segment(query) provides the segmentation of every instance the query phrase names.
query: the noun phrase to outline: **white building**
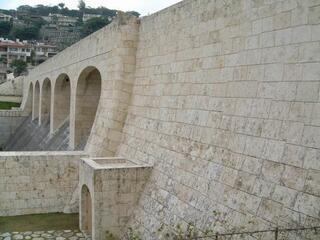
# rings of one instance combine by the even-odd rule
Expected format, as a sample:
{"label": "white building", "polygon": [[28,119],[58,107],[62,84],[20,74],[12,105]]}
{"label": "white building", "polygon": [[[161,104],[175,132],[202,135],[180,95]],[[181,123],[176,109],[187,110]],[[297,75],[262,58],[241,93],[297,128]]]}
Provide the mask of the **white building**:
{"label": "white building", "polygon": [[12,18],[12,16],[1,13],[0,14],[0,21],[10,22]]}
{"label": "white building", "polygon": [[83,17],[83,22],[87,22],[89,20],[93,18],[98,18],[102,16],[103,15],[95,14],[84,14]]}

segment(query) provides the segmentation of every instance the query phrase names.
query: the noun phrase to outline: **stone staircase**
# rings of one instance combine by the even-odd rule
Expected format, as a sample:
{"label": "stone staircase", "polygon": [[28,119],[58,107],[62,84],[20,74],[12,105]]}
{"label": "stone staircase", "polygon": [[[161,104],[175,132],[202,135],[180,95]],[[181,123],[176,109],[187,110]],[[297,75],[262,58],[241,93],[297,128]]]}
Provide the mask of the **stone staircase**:
{"label": "stone staircase", "polygon": [[7,151],[63,151],[68,150],[69,134],[69,120],[66,120],[62,126],[52,135],[50,135],[50,123],[49,116],[45,117],[40,127],[37,119],[33,121],[30,115],[18,128],[13,136],[9,140],[5,146],[4,150]]}

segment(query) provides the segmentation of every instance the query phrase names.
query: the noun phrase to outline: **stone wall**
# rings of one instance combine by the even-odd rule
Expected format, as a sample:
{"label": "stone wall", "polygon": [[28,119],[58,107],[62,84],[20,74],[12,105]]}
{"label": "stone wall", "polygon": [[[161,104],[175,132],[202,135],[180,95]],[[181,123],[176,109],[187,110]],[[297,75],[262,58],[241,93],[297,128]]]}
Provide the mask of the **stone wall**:
{"label": "stone wall", "polygon": [[16,130],[27,117],[27,115],[21,111],[17,110],[0,110],[0,148],[2,148],[4,144],[8,141],[9,138]]}
{"label": "stone wall", "polygon": [[0,96],[22,96],[23,88],[23,82],[24,78],[23,76],[8,80],[0,85]]}
{"label": "stone wall", "polygon": [[2,152],[0,155],[0,216],[4,216],[30,214],[56,212],[78,212],[78,196],[77,191],[79,170],[78,167],[80,158],[86,155],[82,152]]}
{"label": "stone wall", "polygon": [[320,107],[319,96],[320,74],[320,1],[290,0],[253,1],[241,0],[186,0],[174,6],[142,19],[140,27],[136,61],[136,74],[132,100],[125,126],[123,140],[117,152],[119,156],[154,164],[154,171],[148,186],[144,192],[132,223],[135,229],[140,229],[146,239],[151,239],[160,227],[168,228],[176,223],[194,222],[201,230],[210,229],[219,231],[268,229],[275,226],[319,225],[320,211]]}

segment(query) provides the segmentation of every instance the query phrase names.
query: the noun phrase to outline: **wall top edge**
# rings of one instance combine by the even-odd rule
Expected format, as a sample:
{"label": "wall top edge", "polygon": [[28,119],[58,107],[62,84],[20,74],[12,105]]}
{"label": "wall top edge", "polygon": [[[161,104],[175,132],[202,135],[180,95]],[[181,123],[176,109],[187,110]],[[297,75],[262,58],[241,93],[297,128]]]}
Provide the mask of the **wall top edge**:
{"label": "wall top edge", "polygon": [[18,156],[16,157],[23,156],[79,156],[84,157],[88,155],[83,151],[13,151],[7,152],[3,151],[5,152],[0,152],[0,157],[11,157]]}

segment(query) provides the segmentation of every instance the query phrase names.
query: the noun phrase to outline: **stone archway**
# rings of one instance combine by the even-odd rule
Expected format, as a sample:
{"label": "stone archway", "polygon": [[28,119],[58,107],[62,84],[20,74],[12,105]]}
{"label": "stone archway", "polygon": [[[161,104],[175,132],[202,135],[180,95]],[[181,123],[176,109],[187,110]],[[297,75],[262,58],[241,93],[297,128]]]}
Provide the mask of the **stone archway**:
{"label": "stone archway", "polygon": [[32,120],[40,119],[39,118],[39,109],[40,93],[40,85],[38,81],[35,84],[33,95],[33,109]]}
{"label": "stone archway", "polygon": [[70,80],[69,76],[65,74],[60,74],[56,81],[54,89],[54,103],[53,108],[52,131],[56,131],[68,118],[69,120],[70,112],[70,97],[71,93]]}
{"label": "stone archway", "polygon": [[101,74],[96,68],[92,67],[88,67],[81,72],[77,83],[76,94],[75,117],[75,122],[74,141],[76,149],[83,149],[85,146],[93,125],[96,115],[101,93]]}
{"label": "stone archway", "polygon": [[46,122],[50,119],[51,100],[51,81],[47,78],[46,78],[43,83],[42,87],[41,102],[41,123]]}
{"label": "stone archway", "polygon": [[83,185],[81,191],[81,210],[81,217],[80,222],[81,230],[85,232],[87,234],[92,234],[92,200],[90,192],[87,186],[85,185]]}

